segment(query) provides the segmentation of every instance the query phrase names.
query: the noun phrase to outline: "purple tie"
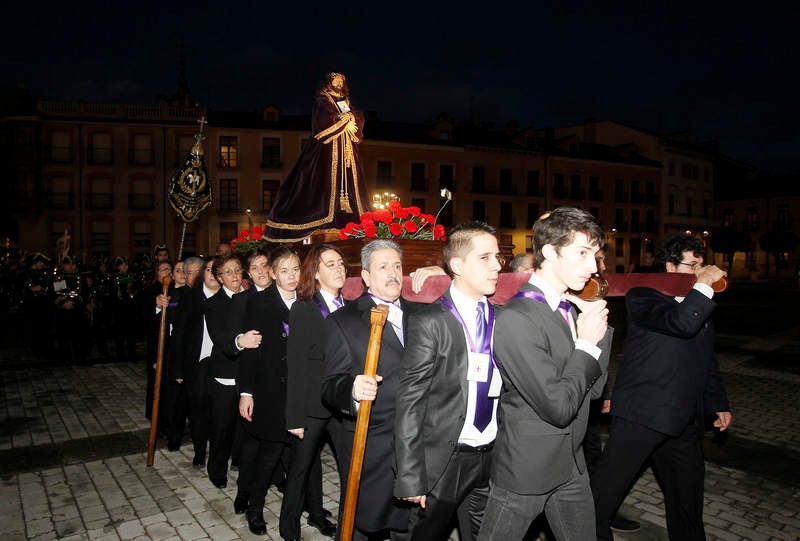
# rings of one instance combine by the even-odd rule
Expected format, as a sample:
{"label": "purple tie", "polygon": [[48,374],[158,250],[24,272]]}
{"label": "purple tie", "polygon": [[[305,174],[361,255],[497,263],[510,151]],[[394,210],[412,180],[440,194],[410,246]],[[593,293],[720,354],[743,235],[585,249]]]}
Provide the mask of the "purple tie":
{"label": "purple tie", "polygon": [[336,309],[341,308],[343,305],[344,304],[342,298],[339,296],[338,296],[333,299],[333,304],[335,305]]}
{"label": "purple tie", "polygon": [[[490,357],[487,377],[485,382],[476,381],[476,399],[475,414],[473,424],[482,433],[490,422],[492,418],[494,400],[488,396],[493,369],[493,363]],[[477,306],[475,345],[478,353],[491,353],[486,340],[487,325],[484,313],[485,309],[484,301],[480,301]]]}
{"label": "purple tie", "polygon": [[567,323],[568,327],[571,327],[570,323],[569,314],[571,310],[572,306],[568,301],[563,300],[559,302],[558,309],[561,314],[564,318]]}

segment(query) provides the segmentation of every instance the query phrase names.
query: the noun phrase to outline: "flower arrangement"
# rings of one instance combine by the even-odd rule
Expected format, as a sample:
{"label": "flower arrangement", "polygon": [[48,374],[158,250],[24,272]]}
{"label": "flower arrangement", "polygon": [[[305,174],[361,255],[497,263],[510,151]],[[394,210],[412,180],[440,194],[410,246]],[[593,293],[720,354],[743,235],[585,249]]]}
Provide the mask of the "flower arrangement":
{"label": "flower arrangement", "polygon": [[251,230],[244,229],[240,232],[238,237],[230,241],[231,250],[240,253],[246,253],[257,248],[263,248],[267,245],[267,241],[263,239],[263,231],[262,227],[258,225],[254,225]]}
{"label": "flower arrangement", "polygon": [[403,207],[398,201],[391,201],[386,209],[380,209],[363,213],[359,223],[351,222],[347,223],[345,227],[339,230],[341,240],[352,238],[412,239],[445,241],[445,230],[441,224],[435,224],[435,218],[432,214],[422,213],[418,206]]}

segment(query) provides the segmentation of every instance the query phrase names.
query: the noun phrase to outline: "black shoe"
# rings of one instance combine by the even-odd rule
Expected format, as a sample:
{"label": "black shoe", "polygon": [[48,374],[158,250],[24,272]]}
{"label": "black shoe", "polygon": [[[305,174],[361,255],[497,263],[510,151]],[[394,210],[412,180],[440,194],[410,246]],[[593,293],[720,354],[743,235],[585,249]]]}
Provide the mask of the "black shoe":
{"label": "black shoe", "polygon": [[246,514],[249,530],[255,535],[265,535],[267,530],[265,521],[262,511],[248,508]]}
{"label": "black shoe", "polygon": [[235,514],[239,515],[245,513],[248,507],[249,495],[245,493],[238,493],[234,501],[234,510]]}
{"label": "black shoe", "polygon": [[[332,513],[328,510],[323,508],[322,513],[325,518],[329,518],[332,517]],[[303,511],[308,513],[310,517],[312,515],[311,511],[306,507],[304,507]]]}
{"label": "black shoe", "polygon": [[223,489],[227,487],[227,478],[222,478],[224,479],[212,480],[211,479],[212,484],[216,487],[220,489]]}
{"label": "black shoe", "polygon": [[193,466],[200,467],[204,466],[205,464],[205,457],[206,456],[202,455],[195,454],[192,462]]}
{"label": "black shoe", "polygon": [[618,532],[625,533],[638,532],[641,528],[640,523],[634,520],[628,519],[624,517],[619,515],[615,515],[612,519],[611,524],[611,529]]}
{"label": "black shoe", "polygon": [[168,451],[172,452],[176,452],[180,451],[180,444],[170,443],[168,445]]}
{"label": "black shoe", "polygon": [[319,530],[322,535],[329,537],[333,537],[336,533],[337,529],[336,525],[334,524],[325,517],[320,520],[314,520],[308,517],[307,524]]}

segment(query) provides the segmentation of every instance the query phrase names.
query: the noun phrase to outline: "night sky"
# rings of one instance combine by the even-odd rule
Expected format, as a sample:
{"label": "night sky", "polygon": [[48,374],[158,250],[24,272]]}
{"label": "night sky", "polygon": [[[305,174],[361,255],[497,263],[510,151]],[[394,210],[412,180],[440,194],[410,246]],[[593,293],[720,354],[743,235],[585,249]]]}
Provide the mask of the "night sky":
{"label": "night sky", "polygon": [[474,117],[501,127],[513,119],[521,127],[559,126],[582,122],[587,117],[620,121],[658,132],[690,131],[697,140],[715,139],[724,153],[777,174],[800,171],[794,160],[800,148],[798,60],[800,17],[762,3],[720,4],[667,2],[613,3],[567,2],[515,9],[500,3],[479,3],[480,16],[464,3],[452,4],[455,14],[430,4],[393,3],[393,7],[358,8],[346,3],[287,3],[301,8],[275,7],[273,2],[161,2],[92,2],[49,2],[6,8],[6,29],[0,36],[4,53],[0,59],[0,86],[9,87],[24,81],[34,94],[49,98],[117,102],[154,103],[158,95],[174,94],[178,75],[179,45],[183,40],[189,86],[196,99],[214,109],[253,110],[272,103],[288,114],[308,114],[316,84],[326,71],[342,71],[349,76],[353,105],[387,120],[430,121],[443,111],[458,120]]}

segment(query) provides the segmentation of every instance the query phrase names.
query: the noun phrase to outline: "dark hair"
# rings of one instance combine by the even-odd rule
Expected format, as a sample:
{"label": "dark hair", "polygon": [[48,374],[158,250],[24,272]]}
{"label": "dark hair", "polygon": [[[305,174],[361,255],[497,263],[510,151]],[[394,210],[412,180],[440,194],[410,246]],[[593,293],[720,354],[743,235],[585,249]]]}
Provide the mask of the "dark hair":
{"label": "dark hair", "polygon": [[447,268],[452,274],[452,270],[449,267],[451,259],[455,257],[464,258],[471,248],[473,238],[482,234],[496,235],[496,229],[482,221],[473,221],[459,224],[452,228],[443,247],[443,259]]}
{"label": "dark hair", "polygon": [[542,216],[534,223],[532,231],[533,237],[534,269],[540,268],[545,259],[542,250],[544,246],[549,244],[554,246],[557,253],[560,253],[560,248],[569,245],[574,239],[576,233],[584,233],[590,242],[602,247],[604,240],[603,230],[594,216],[584,210],[575,207],[561,206]]}
{"label": "dark hair", "polygon": [[260,248],[254,248],[246,254],[245,259],[245,264],[248,269],[256,258],[263,256],[269,261],[269,254],[264,250]]}
{"label": "dark hair", "polygon": [[296,257],[300,259],[297,253],[293,250],[287,246],[282,245],[275,248],[270,252],[268,257],[269,263],[274,272],[276,266],[279,261],[285,258],[292,257]]}
{"label": "dark hair", "polygon": [[691,252],[697,257],[705,257],[706,250],[701,240],[695,237],[682,233],[676,233],[665,238],[655,255],[658,268],[663,272],[666,268],[666,263],[671,263],[676,265],[682,261],[684,252]]}
{"label": "dark hair", "polygon": [[313,296],[320,287],[315,277],[322,262],[321,255],[327,251],[334,251],[347,263],[343,254],[339,248],[329,244],[324,243],[322,244],[312,244],[305,256],[303,262],[297,290],[297,296],[298,300],[310,301]]}
{"label": "dark hair", "polygon": [[224,265],[231,261],[237,261],[241,267],[241,261],[238,254],[230,253],[230,254],[218,256],[214,257],[212,267],[212,274],[218,278],[222,271]]}

